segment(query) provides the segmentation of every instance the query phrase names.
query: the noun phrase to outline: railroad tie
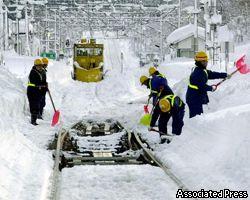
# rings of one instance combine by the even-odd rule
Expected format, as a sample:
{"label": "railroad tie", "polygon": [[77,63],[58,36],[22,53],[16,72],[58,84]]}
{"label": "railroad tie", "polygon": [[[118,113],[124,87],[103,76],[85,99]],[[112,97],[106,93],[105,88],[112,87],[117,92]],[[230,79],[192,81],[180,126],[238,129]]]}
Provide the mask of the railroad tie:
{"label": "railroad tie", "polygon": [[110,124],[106,123],[105,122],[104,131],[105,135],[110,135],[111,134],[110,129]]}
{"label": "railroad tie", "polygon": [[91,135],[92,133],[92,125],[90,124],[88,124],[86,130],[86,135]]}

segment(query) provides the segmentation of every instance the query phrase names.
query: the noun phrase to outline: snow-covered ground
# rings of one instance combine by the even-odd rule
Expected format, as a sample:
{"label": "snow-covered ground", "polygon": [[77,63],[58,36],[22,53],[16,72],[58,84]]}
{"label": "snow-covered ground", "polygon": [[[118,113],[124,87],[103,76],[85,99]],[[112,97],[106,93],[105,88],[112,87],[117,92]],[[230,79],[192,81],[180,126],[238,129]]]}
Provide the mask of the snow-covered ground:
{"label": "snow-covered ground", "polygon": [[[194,190],[209,189],[220,190],[226,188],[234,190],[246,190],[250,193],[250,160],[250,138],[249,134],[250,124],[250,75],[237,74],[220,86],[216,92],[209,93],[210,103],[205,109],[205,114],[192,119],[188,119],[188,108],[186,107],[185,125],[181,136],[174,138],[170,144],[159,144],[159,137],[157,133],[148,132],[146,127],[142,127],[138,122],[143,113],[143,106],[146,102],[149,91],[141,86],[138,79],[142,74],[148,75],[148,68],[139,68],[137,59],[129,48],[129,40],[104,40],[105,50],[105,64],[108,71],[104,80],[99,83],[82,83],[71,79],[71,67],[62,62],[50,61],[48,69],[48,76],[49,87],[57,109],[61,112],[61,124],[57,127],[53,128],[49,125],[53,114],[53,108],[47,96],[44,120],[38,120],[39,126],[34,127],[29,123],[30,119],[26,92],[27,78],[35,57],[19,57],[13,52],[5,52],[6,65],[0,69],[0,115],[0,200],[46,200],[50,186],[50,178],[53,163],[51,152],[46,149],[49,141],[61,126],[68,127],[81,119],[104,119],[113,118],[118,120],[131,130],[137,130],[154,148],[154,154],[166,163],[171,169],[189,188]],[[63,170],[62,177],[62,188],[66,189],[62,194],[61,199],[131,199],[144,200],[173,199],[177,189],[173,184],[160,170],[150,166],[139,168],[135,166],[80,166]],[[159,71],[165,74],[174,90],[184,100],[189,75],[194,64],[192,59],[182,59],[160,64]],[[233,61],[243,53],[250,52],[250,43],[237,48],[231,63],[230,72],[234,70]],[[121,68],[121,50],[124,55],[123,72]],[[213,66],[212,70],[224,70],[217,66]]]}

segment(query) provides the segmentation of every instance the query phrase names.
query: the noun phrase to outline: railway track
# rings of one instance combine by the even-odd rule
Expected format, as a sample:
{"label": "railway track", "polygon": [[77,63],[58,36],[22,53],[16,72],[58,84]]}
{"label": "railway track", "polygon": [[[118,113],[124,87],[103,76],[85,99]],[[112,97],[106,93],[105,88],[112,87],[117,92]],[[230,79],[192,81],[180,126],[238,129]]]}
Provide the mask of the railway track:
{"label": "railway track", "polygon": [[155,166],[160,167],[171,180],[176,184],[178,188],[188,192],[188,189],[180,179],[171,172],[170,168],[163,164],[160,160],[156,158],[148,145],[142,141],[139,133],[135,132],[131,132],[124,128],[119,122],[114,120],[96,121],[89,120],[79,122],[74,125],[68,130],[62,129],[54,139],[49,148],[54,149],[53,156],[55,161],[52,178],[51,191],[49,199],[58,200],[60,195],[59,186],[60,188],[60,173],[63,168],[71,168],[78,165],[142,165],[149,164]]}

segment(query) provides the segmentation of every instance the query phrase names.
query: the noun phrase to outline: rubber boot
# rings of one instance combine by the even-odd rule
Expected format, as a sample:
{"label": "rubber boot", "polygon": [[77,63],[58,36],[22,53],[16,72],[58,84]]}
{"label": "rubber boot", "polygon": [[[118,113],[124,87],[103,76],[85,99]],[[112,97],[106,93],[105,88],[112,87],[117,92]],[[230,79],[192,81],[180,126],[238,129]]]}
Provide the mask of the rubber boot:
{"label": "rubber boot", "polygon": [[31,124],[35,126],[39,124],[36,123],[37,117],[37,115],[31,115]]}

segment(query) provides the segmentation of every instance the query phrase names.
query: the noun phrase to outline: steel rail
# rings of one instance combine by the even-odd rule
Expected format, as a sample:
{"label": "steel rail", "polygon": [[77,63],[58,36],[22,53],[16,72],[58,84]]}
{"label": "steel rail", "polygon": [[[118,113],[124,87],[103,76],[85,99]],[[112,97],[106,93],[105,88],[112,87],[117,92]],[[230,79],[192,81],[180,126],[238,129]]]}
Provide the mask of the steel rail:
{"label": "steel rail", "polygon": [[55,158],[52,175],[51,186],[50,194],[49,199],[52,200],[57,200],[59,195],[58,186],[59,188],[59,172],[60,158],[60,154],[63,144],[63,142],[67,133],[68,132],[64,129],[61,129],[58,134],[57,146],[55,152]]}
{"label": "steel rail", "polygon": [[[186,185],[172,172],[171,171],[169,167],[165,164],[163,164],[160,160],[155,157],[150,149],[145,147],[144,143],[141,140],[138,134],[138,133],[135,132],[133,133],[134,137],[143,150],[146,155],[151,159],[151,163],[154,163],[162,169],[168,176],[169,177],[175,182],[178,187],[184,191],[190,191]],[[198,198],[191,198],[194,199],[198,200]]]}
{"label": "steel rail", "polygon": [[[141,140],[139,134],[136,132],[131,133],[129,130],[124,127],[121,123],[117,121],[117,125],[121,128],[122,128],[127,132],[128,136],[128,141],[129,149],[132,149],[134,146],[138,151],[138,149],[142,149],[144,153],[144,157],[146,161],[150,164],[154,164],[162,169],[165,173],[178,187],[178,188],[183,190],[184,191],[190,191],[186,185],[173,173],[167,165],[162,163],[159,159],[154,156],[152,151]],[[57,146],[55,152],[55,158],[52,175],[50,194],[49,199],[52,200],[57,200],[59,199],[59,195],[60,189],[59,191],[60,183],[59,179],[60,173],[60,157],[63,144],[66,134],[67,136],[67,131],[63,128],[58,134]],[[91,165],[94,158],[78,158],[80,162],[80,160],[84,160],[89,161],[89,165]],[[102,164],[109,165],[113,163],[106,162]],[[97,157],[97,161],[102,161],[102,158],[98,159]],[[118,160],[122,160],[124,158],[117,158]],[[138,164],[140,162],[134,162],[134,164]],[[197,198],[192,198],[197,200],[199,199]],[[79,164],[75,163],[73,164],[77,165]],[[127,164],[125,163],[120,163],[123,164]],[[74,162],[73,160],[72,163]]]}

